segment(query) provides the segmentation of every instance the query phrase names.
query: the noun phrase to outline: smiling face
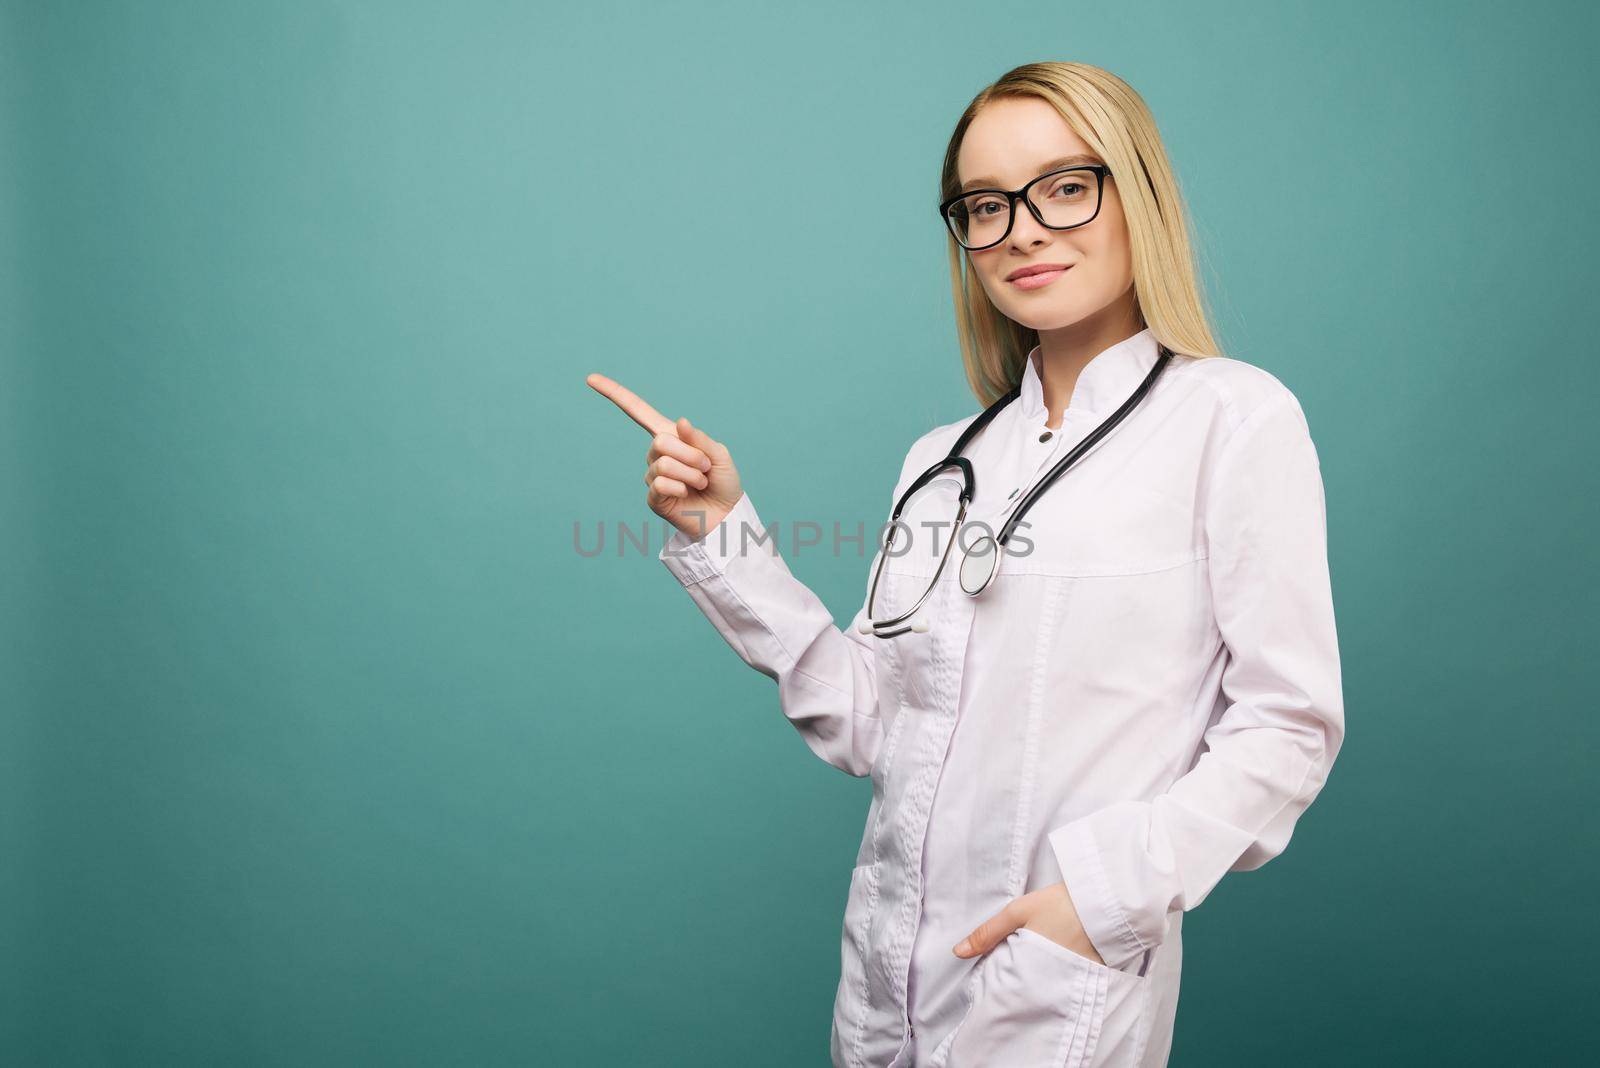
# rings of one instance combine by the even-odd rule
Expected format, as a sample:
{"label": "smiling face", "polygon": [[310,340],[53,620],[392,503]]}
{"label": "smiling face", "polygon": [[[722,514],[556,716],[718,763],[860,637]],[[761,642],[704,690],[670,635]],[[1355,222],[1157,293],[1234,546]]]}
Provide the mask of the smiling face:
{"label": "smiling face", "polygon": [[[1008,318],[1043,333],[1086,327],[1098,320],[1127,318],[1134,302],[1131,248],[1115,177],[1105,178],[1099,211],[1090,222],[1065,231],[1046,228],[1018,201],[1012,230],[998,245],[966,253],[992,304]],[[1073,163],[1055,163],[1065,157],[1082,156],[1081,162],[1103,162],[1050,104],[1036,97],[995,99],[983,107],[969,125],[957,155],[957,174],[963,188],[1017,189],[1042,174]],[[1066,181],[1086,184],[1091,198],[1096,176],[1081,170],[1035,187],[1030,194],[1036,203],[1047,203],[1050,197],[1082,196],[1083,188],[1064,185]],[[1007,279],[1017,269],[1047,264],[1069,268],[1018,281]]]}

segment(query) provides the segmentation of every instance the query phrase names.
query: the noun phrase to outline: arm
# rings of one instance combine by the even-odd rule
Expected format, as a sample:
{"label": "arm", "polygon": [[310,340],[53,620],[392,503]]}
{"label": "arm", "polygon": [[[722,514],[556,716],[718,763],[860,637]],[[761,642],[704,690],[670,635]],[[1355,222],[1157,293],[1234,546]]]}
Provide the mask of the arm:
{"label": "arm", "polygon": [[[874,637],[860,634],[856,625],[866,618],[865,600],[847,629],[841,631],[820,599],[790,572],[745,493],[719,524],[697,539],[675,529],[658,556],[726,641],[747,664],[778,682],[780,709],[817,756],[850,775],[866,776],[875,762],[883,736],[878,711]],[[874,553],[867,582],[876,568],[881,547]]]}
{"label": "arm", "polygon": [[[791,574],[746,495],[727,447],[684,418],[670,420],[632,391],[604,375],[592,372],[584,380],[652,435],[645,476],[650,508],[676,527],[658,555],[729,644],[750,665],[779,682],[780,706],[814,752],[832,765],[855,776],[869,775],[882,741],[882,726],[877,714],[876,649],[853,628],[864,618],[865,608],[858,612],[849,632],[841,632],[820,600]],[[704,519],[717,516],[708,531]]]}
{"label": "arm", "polygon": [[1221,681],[1229,706],[1204,735],[1204,750],[1193,768],[1151,802],[1118,802],[1050,832],[1048,837],[1085,930],[1106,963],[1117,967],[1163,940],[1168,913],[1195,907],[1227,871],[1255,869],[1285,849],[1296,820],[1320,791],[1345,734],[1340,669],[1326,550],[1325,504],[1319,462],[1300,405],[1286,392],[1259,406],[1235,429],[1219,456],[1206,497],[1205,516],[1214,611],[1229,657]]}

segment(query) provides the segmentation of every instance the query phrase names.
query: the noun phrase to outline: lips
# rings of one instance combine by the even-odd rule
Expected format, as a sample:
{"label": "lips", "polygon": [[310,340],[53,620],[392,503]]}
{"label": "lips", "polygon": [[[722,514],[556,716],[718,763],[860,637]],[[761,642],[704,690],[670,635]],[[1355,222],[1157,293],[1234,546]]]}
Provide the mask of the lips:
{"label": "lips", "polygon": [[1014,281],[1021,278],[1040,273],[1064,271],[1071,265],[1050,263],[1044,263],[1021,267],[1011,272],[1007,277],[1007,281]]}
{"label": "lips", "polygon": [[1049,286],[1057,279],[1065,275],[1070,266],[1058,265],[1039,265],[1024,272],[1013,272],[1008,283],[1018,290],[1027,291],[1036,291]]}

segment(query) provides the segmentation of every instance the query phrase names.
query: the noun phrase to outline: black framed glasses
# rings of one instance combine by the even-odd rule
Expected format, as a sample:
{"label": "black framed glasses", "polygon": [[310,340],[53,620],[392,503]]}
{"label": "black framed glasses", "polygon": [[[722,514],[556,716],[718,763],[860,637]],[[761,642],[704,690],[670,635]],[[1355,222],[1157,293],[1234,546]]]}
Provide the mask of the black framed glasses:
{"label": "black framed glasses", "polygon": [[1039,223],[1049,229],[1066,230],[1085,225],[1096,217],[1100,208],[1105,178],[1112,176],[1109,167],[1103,164],[1089,164],[1060,169],[1039,175],[1018,190],[978,189],[964,192],[943,202],[939,207],[940,214],[960,245],[970,251],[985,249],[998,244],[1008,236],[1014,224],[1016,201],[1022,200]]}

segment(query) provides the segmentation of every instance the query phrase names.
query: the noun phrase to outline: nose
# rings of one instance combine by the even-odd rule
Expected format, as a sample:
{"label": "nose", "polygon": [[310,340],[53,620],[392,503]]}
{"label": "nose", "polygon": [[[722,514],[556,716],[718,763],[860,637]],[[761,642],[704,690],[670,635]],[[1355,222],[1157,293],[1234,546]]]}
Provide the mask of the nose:
{"label": "nose", "polygon": [[1013,219],[1011,232],[1008,236],[1009,241],[1020,244],[1033,242],[1041,238],[1047,238],[1051,231],[1040,223],[1024,198],[1018,197],[1012,201]]}

